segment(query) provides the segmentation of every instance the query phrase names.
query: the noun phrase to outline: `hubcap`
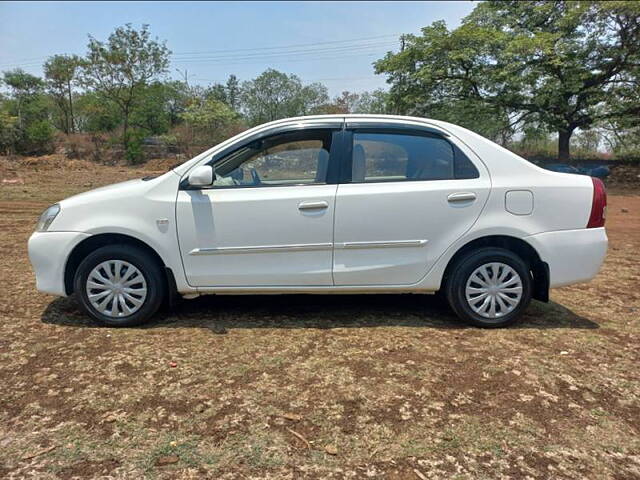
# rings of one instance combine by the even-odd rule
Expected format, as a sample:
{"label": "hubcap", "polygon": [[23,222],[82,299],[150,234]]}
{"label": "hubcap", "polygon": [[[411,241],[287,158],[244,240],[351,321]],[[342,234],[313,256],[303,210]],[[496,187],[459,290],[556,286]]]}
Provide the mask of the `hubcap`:
{"label": "hubcap", "polygon": [[109,317],[123,317],[131,315],[141,308],[147,297],[147,286],[145,278],[138,268],[128,262],[121,260],[108,260],[97,265],[89,274],[86,284],[86,292],[91,305],[100,313]]}
{"label": "hubcap", "polygon": [[483,317],[493,319],[502,317],[517,307],[522,297],[523,286],[520,276],[513,268],[506,264],[498,262],[491,262],[483,265],[474,270],[466,283],[465,294],[467,302],[473,311]]}

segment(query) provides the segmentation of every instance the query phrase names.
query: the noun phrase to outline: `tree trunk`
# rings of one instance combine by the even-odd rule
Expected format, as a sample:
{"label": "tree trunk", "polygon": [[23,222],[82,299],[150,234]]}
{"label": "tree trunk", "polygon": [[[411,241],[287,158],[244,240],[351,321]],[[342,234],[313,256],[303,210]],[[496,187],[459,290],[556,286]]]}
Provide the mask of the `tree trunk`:
{"label": "tree trunk", "polygon": [[558,160],[563,161],[568,161],[570,158],[570,139],[573,133],[573,129],[566,130],[559,130],[558,135]]}
{"label": "tree trunk", "polygon": [[123,144],[124,150],[125,155],[126,155],[128,148],[129,143],[128,132],[128,120],[129,112],[125,110],[124,114],[123,131]]}
{"label": "tree trunk", "polygon": [[63,110],[64,116],[64,133],[68,136],[70,132],[69,127],[69,114],[67,110],[65,109]]}
{"label": "tree trunk", "polygon": [[76,132],[75,131],[74,118],[73,110],[72,91],[70,81],[68,84],[68,88],[69,110],[69,117],[70,125],[68,125],[68,130],[72,133]]}

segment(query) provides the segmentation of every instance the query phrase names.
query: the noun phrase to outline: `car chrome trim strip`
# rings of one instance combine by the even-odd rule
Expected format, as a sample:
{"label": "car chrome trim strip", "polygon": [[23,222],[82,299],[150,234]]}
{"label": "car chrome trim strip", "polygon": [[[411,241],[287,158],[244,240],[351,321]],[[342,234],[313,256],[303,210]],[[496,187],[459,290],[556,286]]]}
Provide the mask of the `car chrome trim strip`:
{"label": "car chrome trim strip", "polygon": [[356,242],[335,243],[336,248],[352,249],[367,248],[391,248],[414,247],[421,247],[427,244],[427,240],[424,239],[420,240],[407,240],[385,241]]}
{"label": "car chrome trim strip", "polygon": [[300,244],[280,245],[258,246],[234,247],[217,247],[197,248],[190,251],[188,255],[201,255],[224,254],[262,253],[269,252],[303,251],[316,250],[327,250],[332,248],[332,243],[315,243],[313,244]]}
{"label": "car chrome trim strip", "polygon": [[[282,252],[287,251],[299,251],[322,250],[332,249],[332,243],[316,243],[314,244],[302,244],[280,245],[258,246],[234,247],[213,247],[197,248],[190,251],[188,255],[236,254],[247,253]],[[336,243],[335,248],[349,249],[372,248],[391,248],[414,247],[420,247],[427,244],[428,240],[399,240],[397,241],[382,241],[360,242],[352,242]]]}

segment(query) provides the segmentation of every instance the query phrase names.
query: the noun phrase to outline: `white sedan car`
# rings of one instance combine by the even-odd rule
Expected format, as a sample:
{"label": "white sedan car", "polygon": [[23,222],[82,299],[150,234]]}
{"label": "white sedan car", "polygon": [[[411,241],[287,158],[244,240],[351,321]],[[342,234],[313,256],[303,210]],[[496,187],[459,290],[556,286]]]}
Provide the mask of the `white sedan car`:
{"label": "white sedan car", "polygon": [[375,115],[330,115],[279,120],[245,131],[160,176],[118,183],[65,199],[44,211],[29,242],[29,254],[40,291],[62,296],[75,294],[87,313],[107,326],[129,326],[149,320],[164,301],[178,294],[188,299],[202,294],[267,293],[443,293],[457,316],[477,326],[496,327],[511,323],[524,311],[532,298],[547,302],[549,288],[587,281],[596,275],[605,257],[608,242],[604,227],[606,195],[602,182],[591,177],[546,171],[469,130],[443,122],[419,118]]}

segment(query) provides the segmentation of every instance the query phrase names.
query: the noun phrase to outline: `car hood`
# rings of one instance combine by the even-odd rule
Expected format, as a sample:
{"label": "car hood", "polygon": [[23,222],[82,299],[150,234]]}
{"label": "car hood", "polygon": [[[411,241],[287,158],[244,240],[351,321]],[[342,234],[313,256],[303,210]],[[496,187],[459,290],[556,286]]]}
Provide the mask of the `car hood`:
{"label": "car hood", "polygon": [[100,201],[122,195],[129,195],[139,190],[141,191],[148,182],[141,179],[134,179],[100,187],[67,198],[59,202],[62,208],[81,204],[90,203],[94,201]]}

